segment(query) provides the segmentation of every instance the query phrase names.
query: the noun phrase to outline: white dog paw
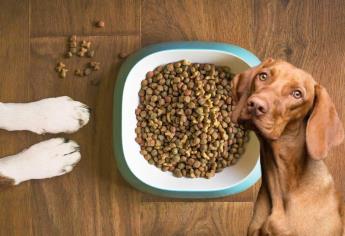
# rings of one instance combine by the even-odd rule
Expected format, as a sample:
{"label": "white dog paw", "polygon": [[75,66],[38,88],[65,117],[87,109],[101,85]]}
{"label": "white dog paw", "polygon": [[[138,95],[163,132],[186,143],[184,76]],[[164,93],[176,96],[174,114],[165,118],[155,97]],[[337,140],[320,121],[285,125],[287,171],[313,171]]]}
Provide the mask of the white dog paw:
{"label": "white dog paw", "polygon": [[36,122],[32,122],[32,131],[39,134],[46,133],[71,133],[75,132],[88,123],[90,116],[90,111],[89,107],[84,104],[73,100],[69,97],[65,96],[64,97],[50,98],[39,101],[32,103],[33,107],[32,107],[36,112]]}
{"label": "white dog paw", "polygon": [[73,167],[78,163],[81,157],[78,144],[73,141],[61,138],[54,138],[34,145],[20,153],[16,155],[7,157],[0,159],[0,174],[14,179],[16,184],[32,179],[44,179],[62,175],[72,171]]}
{"label": "white dog paw", "polygon": [[11,131],[20,130],[28,130],[38,134],[49,133],[59,133],[63,132],[67,133],[71,133],[76,131],[88,123],[90,115],[90,111],[89,107],[66,96],[63,97],[51,98],[29,103],[7,103],[0,104],[0,128]]}

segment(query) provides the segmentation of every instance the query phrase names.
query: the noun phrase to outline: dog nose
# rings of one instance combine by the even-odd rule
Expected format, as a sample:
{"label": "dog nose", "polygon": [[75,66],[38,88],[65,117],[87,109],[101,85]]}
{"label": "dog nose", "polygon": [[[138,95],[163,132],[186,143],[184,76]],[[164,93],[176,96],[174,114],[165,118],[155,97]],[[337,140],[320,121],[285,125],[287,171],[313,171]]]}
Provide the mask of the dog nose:
{"label": "dog nose", "polygon": [[247,108],[250,113],[256,116],[260,116],[264,114],[268,111],[268,107],[266,102],[263,100],[257,97],[252,97],[254,98],[249,99],[247,104]]}

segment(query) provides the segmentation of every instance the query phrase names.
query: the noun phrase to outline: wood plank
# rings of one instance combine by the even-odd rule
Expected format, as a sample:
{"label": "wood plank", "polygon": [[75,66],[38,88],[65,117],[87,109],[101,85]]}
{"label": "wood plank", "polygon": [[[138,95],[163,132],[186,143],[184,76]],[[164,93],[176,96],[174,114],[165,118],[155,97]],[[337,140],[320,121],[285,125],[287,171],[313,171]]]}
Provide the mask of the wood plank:
{"label": "wood plank", "polygon": [[[326,87],[337,109],[339,116],[345,125],[345,103],[343,89],[345,85],[345,65],[344,57],[345,55],[345,31],[340,29],[345,29],[345,6],[343,1],[303,1],[299,2],[285,1],[255,1],[254,9],[256,9],[254,22],[255,36],[254,52],[262,58],[271,57],[282,58],[311,73],[316,80]],[[341,192],[345,200],[345,172],[343,171],[345,164],[344,156],[345,148],[345,142],[330,152],[326,162],[335,180],[337,187]]]}
{"label": "wood plank", "polygon": [[[59,235],[139,235],[139,219],[140,193],[126,184],[119,174],[115,162],[112,149],[112,128],[113,90],[117,72],[121,62],[117,53],[124,52],[130,53],[139,47],[139,36],[95,36],[82,38],[86,40],[90,40],[95,51],[95,56],[92,60],[101,62],[101,70],[93,73],[88,77],[80,78],[72,76],[74,69],[83,67],[91,59],[79,58],[75,57],[64,61],[71,72],[65,79],[60,79],[54,69],[56,64],[64,50],[66,37],[48,37],[32,38],[31,43],[31,57],[29,82],[30,86],[29,97],[33,100],[49,97],[66,95],[83,102],[90,106],[92,110],[92,116],[89,124],[78,132],[71,135],[57,135],[71,138],[79,143],[81,147],[82,159],[71,174],[50,180],[32,182],[32,210],[26,217],[35,219],[32,223],[35,234],[42,235],[54,234]],[[34,136],[30,141],[34,143],[47,139],[54,135]],[[93,80],[99,80],[98,84],[94,85]]]}
{"label": "wood plank", "polygon": [[238,44],[248,49],[253,49],[253,41],[251,25],[252,23],[252,3],[248,0],[245,1],[237,0],[230,1],[226,0],[208,1],[210,0],[197,0],[175,1],[163,0],[158,3],[154,0],[144,0],[142,6],[142,44],[144,45],[166,41],[191,40],[200,40],[217,41]]}
{"label": "wood plank", "polygon": [[[140,27],[140,0],[100,0],[91,0],[85,1],[81,0],[77,1],[61,0],[44,1],[36,0],[31,0],[31,34],[33,37],[44,36],[59,36],[72,34],[87,35],[110,35],[115,33],[118,34],[135,34],[139,33]],[[93,25],[99,20],[103,20],[105,23],[105,28],[98,28]]]}
{"label": "wood plank", "polygon": [[239,236],[246,235],[247,227],[251,218],[254,203],[180,203],[176,202],[172,203],[158,202],[153,203],[143,203],[141,211],[141,235],[145,236],[158,235],[186,235],[190,236],[197,235],[197,236],[204,235],[210,236],[233,235]]}
{"label": "wood plank", "polygon": [[[19,100],[28,101],[27,81],[29,54],[29,0],[5,0],[0,2],[0,8],[2,12],[0,15],[0,64],[1,65],[0,76],[1,80],[0,93],[1,102],[13,102]],[[0,211],[0,235],[24,235],[24,228],[26,236],[32,234],[32,226],[31,228],[32,218],[26,217],[32,210],[29,194],[30,190],[30,184],[19,188],[14,188],[1,192],[0,197],[1,206]],[[0,157],[17,153],[28,145],[28,137],[27,133],[15,132],[8,132],[0,130]]]}

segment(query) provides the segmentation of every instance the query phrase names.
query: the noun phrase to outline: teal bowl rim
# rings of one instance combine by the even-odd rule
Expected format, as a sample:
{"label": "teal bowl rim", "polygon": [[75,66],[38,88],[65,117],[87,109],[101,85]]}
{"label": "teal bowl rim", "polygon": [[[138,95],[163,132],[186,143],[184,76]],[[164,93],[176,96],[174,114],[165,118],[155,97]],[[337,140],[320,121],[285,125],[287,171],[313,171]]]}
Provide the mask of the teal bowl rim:
{"label": "teal bowl rim", "polygon": [[129,73],[136,63],[145,57],[156,52],[171,50],[183,50],[198,49],[227,52],[231,54],[247,63],[251,68],[261,63],[259,59],[252,53],[238,46],[230,44],[212,42],[190,41],[188,42],[174,42],[162,43],[148,46],[139,50],[127,58],[123,63],[119,71],[115,85],[113,100],[114,104],[113,115],[113,147],[117,166],[123,178],[135,188],[148,193],[165,197],[180,198],[211,198],[222,197],[235,194],[244,191],[256,183],[261,178],[261,169],[259,159],[250,173],[242,180],[238,183],[227,188],[216,190],[180,190],[182,191],[162,189],[151,186],[143,182],[132,173],[125,160],[122,143],[122,104],[123,90],[125,82]]}

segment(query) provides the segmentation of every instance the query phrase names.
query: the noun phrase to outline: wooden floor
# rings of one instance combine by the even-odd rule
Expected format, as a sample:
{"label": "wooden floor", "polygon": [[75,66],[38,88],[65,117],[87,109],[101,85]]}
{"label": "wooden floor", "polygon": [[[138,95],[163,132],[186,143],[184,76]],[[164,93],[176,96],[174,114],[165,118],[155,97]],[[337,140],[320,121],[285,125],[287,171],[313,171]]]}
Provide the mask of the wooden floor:
{"label": "wooden floor", "polygon": [[[0,93],[1,102],[23,102],[53,96],[68,95],[89,105],[93,110],[91,122],[76,134],[63,136],[72,138],[82,146],[82,160],[71,174],[50,180],[28,182],[0,193],[0,235],[146,235],[150,236],[171,235],[244,235],[251,216],[258,185],[236,196],[204,201],[177,200],[161,198],[142,193],[129,186],[121,177],[116,167],[112,150],[112,94],[117,72],[121,61],[117,56],[119,52],[130,53],[144,46],[160,42],[178,40],[198,40],[217,41],[237,44],[252,51],[262,59],[269,57],[283,58],[308,71],[328,89],[344,124],[345,118],[345,5],[343,1],[316,1],[212,0],[69,0],[0,0],[0,76],[1,80]],[[54,69],[55,64],[65,49],[66,36],[76,34],[84,39],[91,39],[96,50],[95,59],[102,63],[102,70],[82,79],[69,77],[64,80],[58,79]],[[39,136],[26,132],[10,132],[0,131],[0,156],[13,154],[30,145],[52,137],[52,135]],[[345,197],[345,144],[332,150],[327,162],[338,188]],[[93,22],[99,19],[105,20],[106,28],[100,29],[92,26]],[[72,59],[68,64],[72,67],[82,66],[85,61]]]}

